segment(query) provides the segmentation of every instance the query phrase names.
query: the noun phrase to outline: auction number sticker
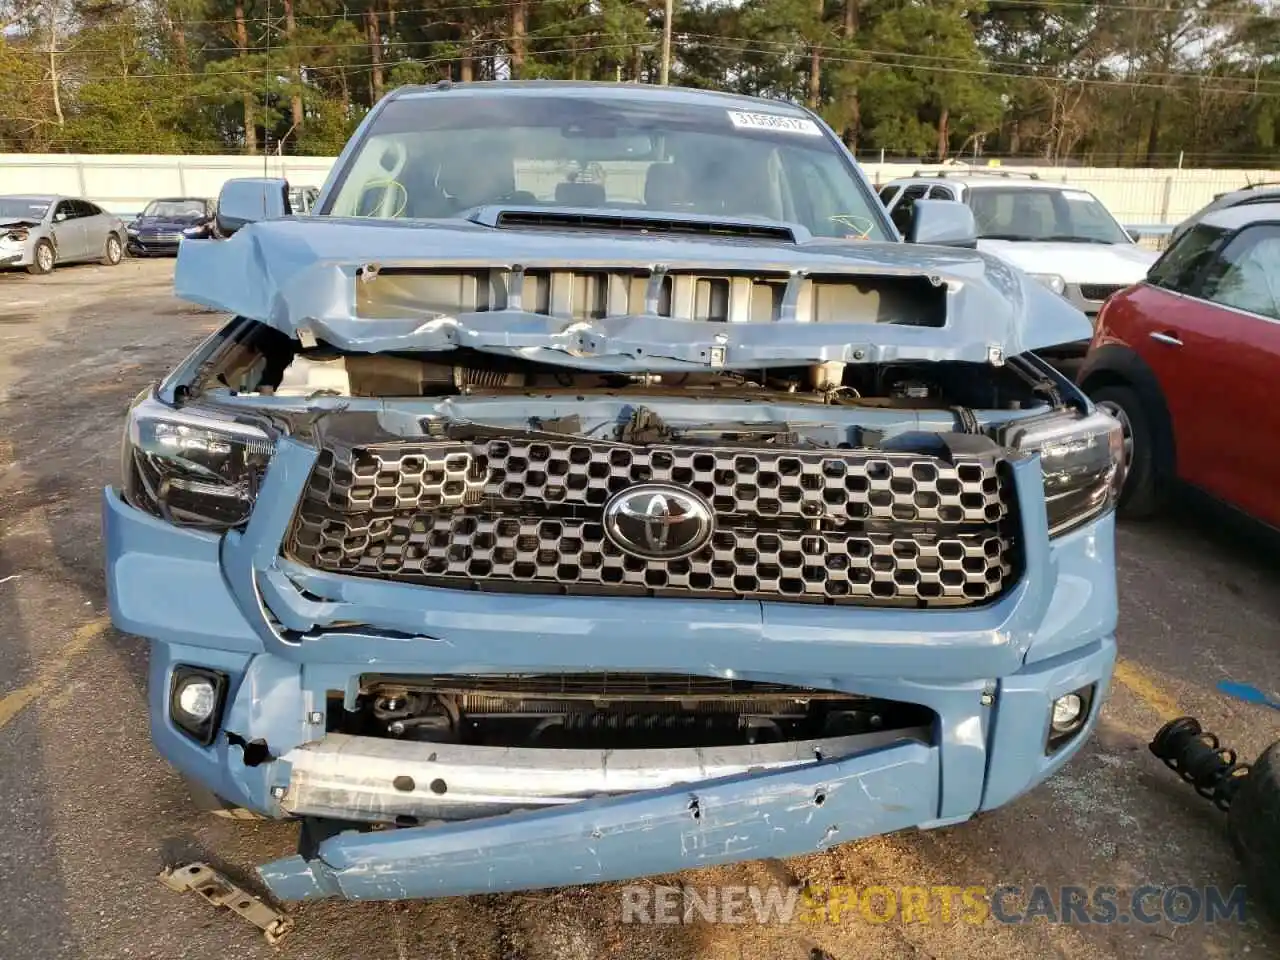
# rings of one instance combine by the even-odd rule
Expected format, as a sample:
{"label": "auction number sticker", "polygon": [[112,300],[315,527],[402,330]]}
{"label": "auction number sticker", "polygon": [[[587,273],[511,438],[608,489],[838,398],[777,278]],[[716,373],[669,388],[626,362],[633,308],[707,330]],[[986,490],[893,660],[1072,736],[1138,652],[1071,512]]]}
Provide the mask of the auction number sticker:
{"label": "auction number sticker", "polygon": [[1086,191],[1074,190],[1063,190],[1062,193],[1063,198],[1069,201],[1090,202],[1094,200],[1094,197]]}
{"label": "auction number sticker", "polygon": [[761,113],[736,111],[726,111],[734,127],[742,129],[768,130],[814,136],[822,136],[821,131],[816,123],[809,119]]}

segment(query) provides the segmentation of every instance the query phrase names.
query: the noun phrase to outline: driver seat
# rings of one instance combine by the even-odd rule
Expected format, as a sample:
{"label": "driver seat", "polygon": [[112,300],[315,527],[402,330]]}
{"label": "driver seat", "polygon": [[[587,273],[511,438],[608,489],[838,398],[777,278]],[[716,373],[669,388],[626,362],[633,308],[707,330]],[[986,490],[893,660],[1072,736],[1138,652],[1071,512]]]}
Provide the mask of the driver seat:
{"label": "driver seat", "polygon": [[465,153],[453,152],[443,159],[436,184],[447,196],[454,212],[488,204],[507,203],[519,205],[536,204],[538,199],[528,191],[516,191],[515,186],[514,158],[509,151],[495,145],[488,148]]}

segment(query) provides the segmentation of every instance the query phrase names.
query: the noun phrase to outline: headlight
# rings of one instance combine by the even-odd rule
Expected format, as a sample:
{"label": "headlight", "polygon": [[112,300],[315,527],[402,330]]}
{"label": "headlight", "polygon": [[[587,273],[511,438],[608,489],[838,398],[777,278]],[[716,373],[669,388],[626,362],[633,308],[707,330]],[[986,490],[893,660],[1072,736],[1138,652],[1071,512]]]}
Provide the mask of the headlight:
{"label": "headlight", "polygon": [[28,229],[15,229],[7,233],[6,239],[19,242],[27,240],[29,235]]}
{"label": "headlight", "polygon": [[1101,411],[1085,417],[1055,416],[1038,420],[1016,429],[1011,444],[1021,451],[1040,454],[1049,531],[1051,537],[1061,535],[1097,517],[1115,505],[1123,477],[1123,439],[1120,423]]}
{"label": "headlight", "polygon": [[203,225],[194,226],[185,228],[182,231],[183,236],[188,237],[199,237],[205,230],[205,226]]}
{"label": "headlight", "polygon": [[1041,283],[1053,292],[1060,295],[1064,295],[1066,283],[1063,277],[1056,274],[1031,273],[1029,276]]}
{"label": "headlight", "polygon": [[224,530],[240,526],[247,521],[274,448],[274,439],[262,428],[235,420],[225,414],[191,405],[177,409],[162,403],[147,391],[130,410],[124,446],[124,493],[128,502],[175,524]]}
{"label": "headlight", "polygon": [[126,227],[126,231],[127,235],[134,237],[138,236],[138,231],[136,227],[131,225]]}

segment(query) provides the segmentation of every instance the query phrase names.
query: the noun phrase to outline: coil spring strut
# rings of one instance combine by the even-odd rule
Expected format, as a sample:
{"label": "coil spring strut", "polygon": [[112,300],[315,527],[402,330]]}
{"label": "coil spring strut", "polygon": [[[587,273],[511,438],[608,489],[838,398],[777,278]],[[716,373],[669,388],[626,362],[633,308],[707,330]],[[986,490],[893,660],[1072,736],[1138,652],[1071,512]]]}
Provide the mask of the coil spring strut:
{"label": "coil spring strut", "polygon": [[1181,717],[1167,723],[1158,731],[1150,744],[1150,751],[1196,789],[1198,793],[1224,811],[1229,809],[1234,794],[1248,774],[1249,765],[1237,763],[1237,755],[1234,750],[1222,747],[1216,735],[1203,730],[1198,721],[1190,717]]}

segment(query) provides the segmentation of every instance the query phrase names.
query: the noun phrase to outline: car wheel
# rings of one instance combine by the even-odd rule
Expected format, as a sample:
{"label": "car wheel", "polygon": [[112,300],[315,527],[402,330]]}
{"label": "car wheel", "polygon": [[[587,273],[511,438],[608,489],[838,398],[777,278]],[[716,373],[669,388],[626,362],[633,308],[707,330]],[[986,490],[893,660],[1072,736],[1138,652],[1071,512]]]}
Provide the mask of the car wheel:
{"label": "car wheel", "polygon": [[1120,516],[1130,519],[1140,519],[1152,516],[1159,512],[1167,495],[1168,480],[1162,467],[1156,446],[1156,438],[1150,413],[1138,393],[1128,386],[1106,385],[1090,392],[1091,398],[1097,407],[1119,421],[1123,429],[1124,447],[1123,479],[1119,507]]}
{"label": "car wheel", "polygon": [[53,246],[48,240],[43,239],[38,241],[34,253],[33,261],[27,268],[28,272],[34,275],[43,275],[51,273],[54,269],[56,258]]}
{"label": "car wheel", "polygon": [[108,235],[105,245],[103,258],[102,262],[106,265],[113,266],[119,264],[123,258],[123,247],[117,235],[113,233]]}
{"label": "car wheel", "polygon": [[1232,799],[1228,815],[1228,832],[1234,848],[1244,867],[1250,894],[1276,917],[1280,917],[1280,876],[1275,869],[1280,862],[1280,741],[1269,746],[1254,764]]}

